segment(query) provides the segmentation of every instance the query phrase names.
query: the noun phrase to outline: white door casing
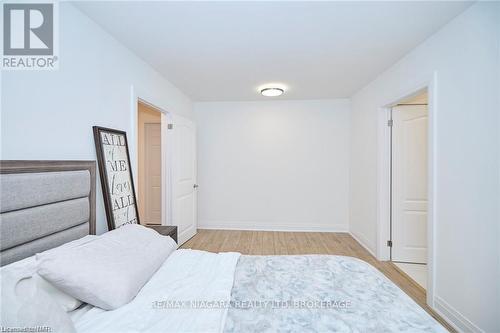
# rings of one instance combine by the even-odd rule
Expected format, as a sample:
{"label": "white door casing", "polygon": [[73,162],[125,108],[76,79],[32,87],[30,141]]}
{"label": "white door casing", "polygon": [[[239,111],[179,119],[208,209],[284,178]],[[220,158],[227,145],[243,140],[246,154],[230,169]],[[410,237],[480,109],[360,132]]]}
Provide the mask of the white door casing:
{"label": "white door casing", "polygon": [[172,225],[178,226],[178,244],[180,245],[195,235],[197,231],[197,189],[196,136],[196,128],[193,122],[181,116],[172,115],[173,128],[169,130],[169,138],[172,142]]}
{"label": "white door casing", "polygon": [[427,195],[428,191],[427,187],[428,181],[427,162],[428,114],[426,105],[406,105],[393,107],[392,116],[393,121],[392,136],[392,234],[392,261],[423,263],[427,263],[427,212],[428,200]]}
{"label": "white door casing", "polygon": [[145,214],[143,223],[152,224],[162,224],[161,220],[162,180],[161,174],[162,170],[161,141],[161,123],[145,123],[144,126],[144,169],[145,175],[144,179],[145,183],[144,196]]}

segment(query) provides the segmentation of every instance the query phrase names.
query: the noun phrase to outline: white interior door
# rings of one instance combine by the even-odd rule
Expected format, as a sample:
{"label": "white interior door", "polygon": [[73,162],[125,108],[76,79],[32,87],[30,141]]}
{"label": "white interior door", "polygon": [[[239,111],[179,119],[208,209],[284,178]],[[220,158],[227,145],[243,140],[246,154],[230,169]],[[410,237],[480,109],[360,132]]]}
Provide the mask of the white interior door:
{"label": "white interior door", "polygon": [[161,174],[162,170],[161,159],[161,123],[144,123],[144,138],[145,142],[144,153],[144,158],[145,186],[144,193],[145,197],[144,204],[145,205],[144,216],[146,224],[161,224],[161,206],[162,194],[161,187],[162,179]]}
{"label": "white interior door", "polygon": [[428,118],[427,105],[406,105],[393,108],[392,149],[392,199],[393,203],[392,216],[392,261],[419,263],[426,263],[427,255],[427,182],[427,142]]}
{"label": "white interior door", "polygon": [[197,231],[197,181],[196,158],[196,129],[193,122],[185,118],[174,115],[172,116],[173,128],[169,130],[171,139],[173,140],[172,151],[172,224],[178,226],[178,241],[179,245],[183,243],[195,235]]}

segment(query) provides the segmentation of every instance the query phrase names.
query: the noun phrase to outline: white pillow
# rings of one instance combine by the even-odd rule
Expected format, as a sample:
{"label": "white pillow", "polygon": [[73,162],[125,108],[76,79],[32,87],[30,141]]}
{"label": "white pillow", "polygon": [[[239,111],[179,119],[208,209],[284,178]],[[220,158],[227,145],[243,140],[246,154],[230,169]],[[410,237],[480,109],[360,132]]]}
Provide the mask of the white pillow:
{"label": "white pillow", "polygon": [[[72,311],[79,307],[82,303],[81,301],[66,293],[58,289],[49,282],[40,276],[39,274],[35,273],[33,276],[37,284],[38,288],[42,289],[48,294],[67,312]],[[73,247],[90,242],[98,238],[98,236],[94,235],[88,235],[84,237],[71,242],[66,243],[58,247],[48,250],[42,253],[55,253],[55,251],[64,251],[71,247]],[[40,254],[37,254],[36,257],[40,256]]]}
{"label": "white pillow", "polygon": [[1,305],[1,324],[2,328],[25,328],[48,327],[53,332],[69,333],[76,332],[75,328],[69,316],[46,291],[38,287],[36,281],[32,277],[36,270],[35,262],[33,260],[25,262],[23,265],[19,265],[1,270],[1,286],[2,290]]}
{"label": "white pillow", "polygon": [[82,303],[81,301],[66,293],[58,289],[49,282],[40,276],[40,275],[36,273],[32,276],[38,288],[42,290],[48,294],[65,312],[70,312],[78,308]]}
{"label": "white pillow", "polygon": [[60,251],[49,253],[43,253],[37,256],[39,275],[64,292],[82,301],[106,310],[115,309],[131,301],[172,252],[177,248],[177,244],[168,236],[162,236],[152,229],[137,225],[126,225],[103,235],[91,242],[70,248],[65,251]]}
{"label": "white pillow", "polygon": [[[46,292],[64,311],[69,312],[74,310],[79,307],[82,303],[81,301],[61,291],[40,276],[35,271],[31,277],[37,288],[39,288]],[[23,269],[36,268],[35,258],[38,254],[37,255],[12,263],[1,268],[2,273],[9,270],[22,271]],[[43,253],[51,253],[63,250],[82,244],[87,243],[97,238],[99,236],[92,235],[88,235],[81,238],[64,244],[58,247],[48,250]],[[23,285],[27,283],[27,281],[23,281]]]}

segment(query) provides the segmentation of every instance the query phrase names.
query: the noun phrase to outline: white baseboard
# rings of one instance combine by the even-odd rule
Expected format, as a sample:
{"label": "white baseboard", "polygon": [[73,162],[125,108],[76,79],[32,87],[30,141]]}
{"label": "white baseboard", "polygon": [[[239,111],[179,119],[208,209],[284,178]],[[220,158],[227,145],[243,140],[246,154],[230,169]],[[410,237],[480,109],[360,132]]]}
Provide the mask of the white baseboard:
{"label": "white baseboard", "polygon": [[350,235],[359,243],[361,244],[363,248],[364,248],[371,254],[376,258],[378,258],[377,257],[374,251],[367,245],[368,243],[368,242],[364,236],[357,234],[351,231],[349,231]]}
{"label": "white baseboard", "polygon": [[438,296],[434,296],[434,310],[445,320],[459,332],[483,333],[485,332],[479,328],[454,308],[445,301]]}
{"label": "white baseboard", "polygon": [[265,231],[303,232],[348,232],[348,224],[313,224],[304,222],[304,223],[269,222],[255,221],[220,221],[198,220],[198,229],[210,229],[233,230],[242,230]]}

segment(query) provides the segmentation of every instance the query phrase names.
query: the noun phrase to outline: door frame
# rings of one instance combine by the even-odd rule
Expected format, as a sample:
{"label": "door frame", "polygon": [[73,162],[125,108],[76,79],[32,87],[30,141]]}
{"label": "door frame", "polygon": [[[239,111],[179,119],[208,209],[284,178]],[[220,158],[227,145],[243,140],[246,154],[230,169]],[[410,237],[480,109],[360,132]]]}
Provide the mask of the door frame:
{"label": "door frame", "polygon": [[[161,156],[162,197],[161,208],[161,225],[172,225],[172,163],[167,163],[172,160],[172,139],[167,126],[172,123],[172,114],[166,110],[165,106],[162,106],[161,99],[135,86],[131,86],[131,110],[130,114],[132,126],[131,125],[130,142],[134,142],[134,149],[130,150],[131,165],[133,166],[132,174],[137,184],[138,180],[138,147],[139,143],[138,132],[138,104],[141,103],[161,112],[161,143],[162,147]],[[138,193],[135,194],[137,198]]]}
{"label": "door frame", "polygon": [[391,115],[391,108],[402,101],[417,95],[427,89],[428,94],[428,145],[427,149],[428,159],[428,205],[427,228],[427,304],[434,308],[435,262],[435,247],[434,238],[436,226],[436,123],[437,73],[435,71],[431,78],[414,85],[409,89],[387,99],[378,110],[378,119],[377,182],[378,201],[377,206],[377,259],[381,261],[390,261],[390,248],[386,245],[391,235],[391,156],[391,129],[388,125]]}

